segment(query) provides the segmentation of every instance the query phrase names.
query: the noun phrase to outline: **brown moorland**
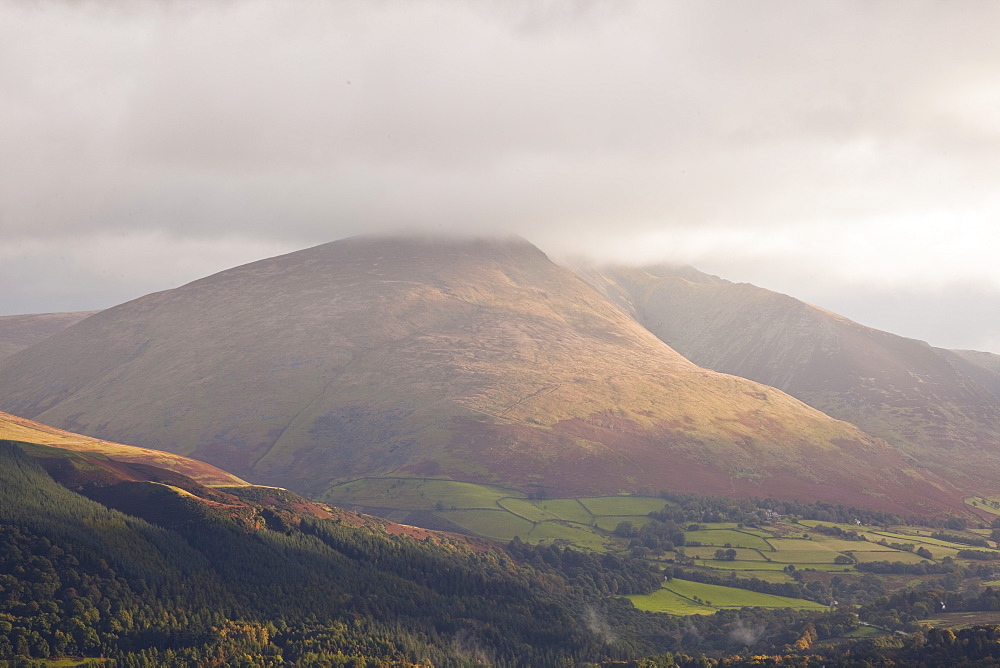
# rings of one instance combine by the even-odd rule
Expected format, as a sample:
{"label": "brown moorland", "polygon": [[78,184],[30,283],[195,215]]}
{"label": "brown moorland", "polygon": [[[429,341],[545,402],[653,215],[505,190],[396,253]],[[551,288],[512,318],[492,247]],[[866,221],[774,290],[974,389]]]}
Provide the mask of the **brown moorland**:
{"label": "brown moorland", "polygon": [[988,494],[997,492],[1000,468],[1000,357],[985,352],[941,350],[922,342],[867,327],[788,296],[747,284],[733,283],[692,269],[659,266],[646,268],[614,267],[580,272],[591,284],[611,298],[663,341],[697,364],[774,386],[836,418],[848,421],[900,448],[914,466],[933,471],[965,488]]}
{"label": "brown moorland", "polygon": [[77,322],[99,311],[82,311],[77,312],[12,315],[0,316],[0,360],[28,347]]}
{"label": "brown moorland", "polygon": [[100,313],[0,362],[0,407],[75,431],[204,459],[253,480],[318,494],[334,480],[363,475],[439,476],[575,495],[661,490],[832,501],[903,511],[957,509],[964,492],[917,466],[890,445],[766,385],[698,367],[671,349],[610,301],[524,240],[488,241],[353,238],[234,268],[176,289],[149,295]]}

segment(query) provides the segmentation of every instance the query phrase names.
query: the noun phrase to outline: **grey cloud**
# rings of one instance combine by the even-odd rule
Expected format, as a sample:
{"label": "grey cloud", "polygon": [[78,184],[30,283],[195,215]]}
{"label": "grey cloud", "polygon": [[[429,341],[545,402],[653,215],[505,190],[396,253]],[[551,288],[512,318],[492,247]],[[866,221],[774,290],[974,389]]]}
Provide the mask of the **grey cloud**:
{"label": "grey cloud", "polygon": [[[627,184],[602,195],[618,204],[630,198],[651,199],[650,213],[676,223],[711,220],[717,212],[700,204],[718,189],[752,205],[756,194],[827,183],[824,155],[832,141],[898,124],[897,88],[913,81],[913,69],[943,51],[936,43],[887,42],[880,30],[899,16],[868,4],[822,5],[775,14],[740,4],[641,4],[628,13],[585,12],[538,37],[520,27],[540,22],[531,15],[572,14],[566,3],[549,3],[547,12],[527,9],[487,12],[444,2],[378,6],[370,11],[345,3],[250,3],[148,6],[145,14],[75,15],[71,8],[56,26],[76,48],[67,53],[86,76],[61,82],[70,90],[58,100],[33,100],[77,123],[48,125],[50,143],[65,147],[70,168],[90,172],[86,190],[111,190],[124,178],[166,184],[168,195],[178,172],[213,185],[221,201],[231,194],[211,180],[268,176],[278,196],[288,172],[342,178],[345,171],[366,170],[367,188],[353,190],[354,201],[362,205],[412,174],[436,173],[443,179],[475,175],[484,186],[503,185],[540,162],[553,165],[544,176],[549,196],[542,210],[556,225],[574,217],[558,215],[561,203],[574,195],[575,175],[560,168],[582,162],[605,168],[606,180]],[[686,198],[666,197],[639,174],[684,185]],[[49,55],[34,80],[45,81],[47,72],[74,65]],[[112,57],[98,55],[108,33],[118,38]],[[837,27],[825,40],[818,31]]]}
{"label": "grey cloud", "polygon": [[[800,242],[837,243],[839,229],[937,213],[939,222],[953,209],[976,215],[952,224],[975,233],[1000,215],[1000,202],[993,195],[1000,171],[997,155],[1000,51],[995,34],[1000,5],[984,2],[955,8],[938,2],[492,2],[220,2],[8,3],[0,7],[0,140],[0,236],[12,243],[46,239],[53,247],[108,236],[154,233],[182,244],[213,246],[235,237],[296,248],[356,233],[405,229],[522,234],[554,252],[678,255],[670,234],[753,229],[765,238],[794,231]],[[155,265],[121,280],[168,287],[180,277],[157,274]],[[907,270],[886,246],[883,263],[904,282]],[[984,282],[1000,280],[985,263],[978,270]],[[107,292],[106,284],[95,278],[91,291]]]}
{"label": "grey cloud", "polygon": [[929,291],[877,288],[873,289],[869,286],[850,286],[854,288],[815,290],[814,300],[822,301],[830,309],[874,328],[891,331],[929,342],[939,347],[978,350],[996,352],[1000,351],[1000,312],[996,307],[1000,302],[1000,290],[981,285],[956,284]]}

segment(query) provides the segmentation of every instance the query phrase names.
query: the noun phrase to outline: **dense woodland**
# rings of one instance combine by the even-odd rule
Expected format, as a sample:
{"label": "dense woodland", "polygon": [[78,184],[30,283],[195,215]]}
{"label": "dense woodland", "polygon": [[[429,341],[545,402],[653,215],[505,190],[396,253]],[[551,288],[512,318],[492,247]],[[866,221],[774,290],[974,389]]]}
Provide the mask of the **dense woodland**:
{"label": "dense woodland", "polygon": [[844,523],[859,521],[864,524],[877,525],[908,524],[912,525],[945,526],[958,529],[965,528],[965,521],[959,518],[931,519],[917,515],[900,516],[896,514],[826,502],[807,503],[772,499],[733,498],[661,491],[660,497],[673,503],[652,516],[662,520],[673,520],[679,522],[735,522],[753,525],[769,522],[769,514],[785,515],[805,519]]}

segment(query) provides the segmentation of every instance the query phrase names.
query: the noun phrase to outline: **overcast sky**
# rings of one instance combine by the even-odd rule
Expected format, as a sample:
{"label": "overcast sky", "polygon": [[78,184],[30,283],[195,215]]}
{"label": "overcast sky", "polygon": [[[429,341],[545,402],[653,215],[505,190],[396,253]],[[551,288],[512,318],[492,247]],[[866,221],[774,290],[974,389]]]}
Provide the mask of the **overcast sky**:
{"label": "overcast sky", "polygon": [[1000,350],[1000,2],[707,2],[426,1],[19,2],[0,5],[0,314],[102,308],[242,263],[360,233],[409,230],[523,235],[554,257],[581,255],[624,262],[684,261],[711,273],[785,292],[870,325],[944,346]]}

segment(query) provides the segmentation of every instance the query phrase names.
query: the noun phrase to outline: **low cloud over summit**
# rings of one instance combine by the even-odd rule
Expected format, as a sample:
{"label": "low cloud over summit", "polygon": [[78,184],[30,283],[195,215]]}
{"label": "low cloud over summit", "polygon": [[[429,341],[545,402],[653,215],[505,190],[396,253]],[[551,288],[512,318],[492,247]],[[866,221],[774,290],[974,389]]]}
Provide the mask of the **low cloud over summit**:
{"label": "low cloud over summit", "polygon": [[[957,12],[937,3],[796,3],[752,4],[548,2],[444,3],[73,3],[9,3],[0,10],[0,78],[7,102],[0,107],[2,235],[0,313],[101,308],[247,261],[359,233],[410,231],[524,235],[553,255],[582,254],[621,261],[684,261],[735,280],[748,280],[813,301],[870,324],[952,347],[1000,347],[1000,322],[938,309],[942,295],[980,295],[961,312],[994,311],[1000,282],[990,250],[997,246],[997,87],[996,5],[976,4]],[[920,323],[906,314],[925,309]]]}

